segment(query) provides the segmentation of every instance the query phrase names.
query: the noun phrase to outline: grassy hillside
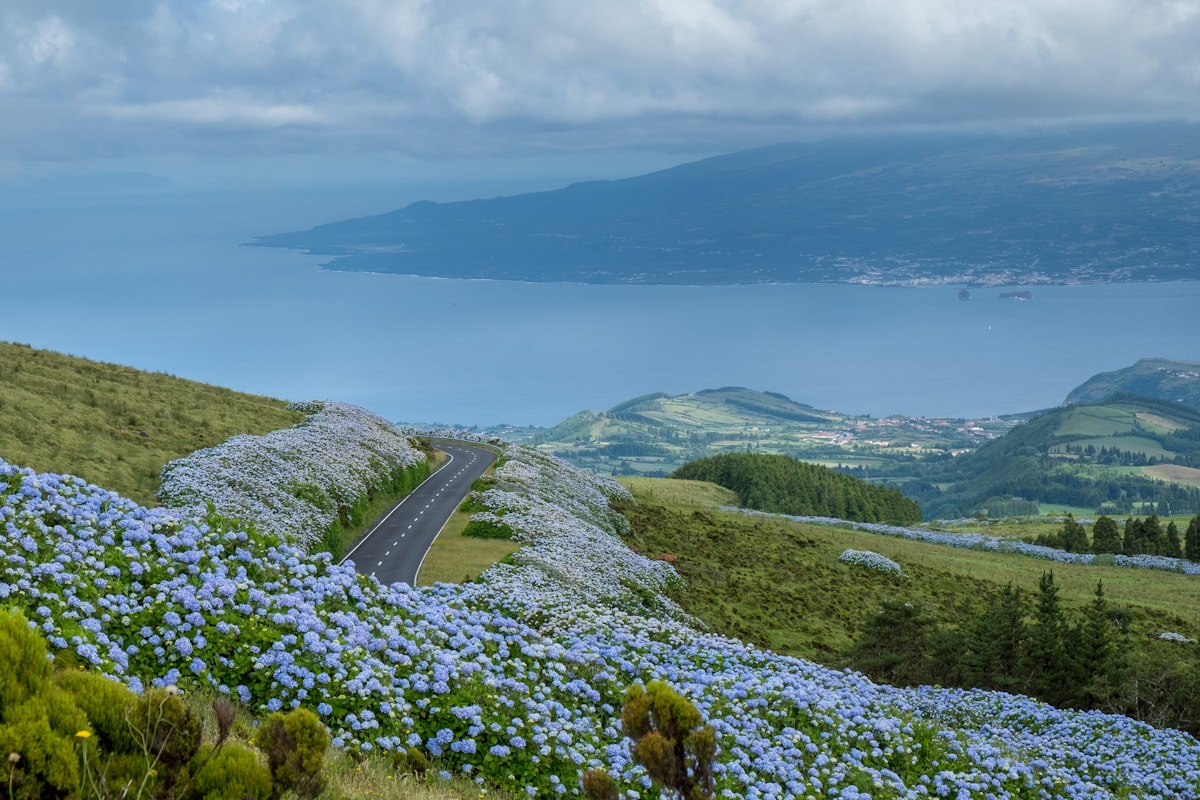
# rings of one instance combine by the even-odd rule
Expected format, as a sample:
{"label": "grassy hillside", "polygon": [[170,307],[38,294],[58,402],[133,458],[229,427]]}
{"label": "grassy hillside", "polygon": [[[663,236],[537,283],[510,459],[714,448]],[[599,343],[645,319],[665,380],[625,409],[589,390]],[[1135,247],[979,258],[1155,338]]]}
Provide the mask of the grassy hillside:
{"label": "grassy hillside", "polygon": [[1126,368],[1096,375],[1071,391],[1064,402],[1068,404],[1092,404],[1101,402],[1118,393],[1132,393],[1186,406],[1194,410],[1200,410],[1200,362],[1145,358]]}
{"label": "grassy hillside", "polygon": [[[1052,566],[1068,607],[1081,607],[1088,602],[1099,578],[1112,602],[1131,608],[1137,628],[1147,636],[1171,629],[1195,638],[1200,636],[1200,579],[1168,572],[1068,564],[1055,564],[1015,554],[943,546],[769,517],[753,517],[715,510],[729,499],[720,488],[700,482],[624,477],[618,480],[630,489],[639,506],[625,509],[634,525],[626,540],[648,555],[672,554],[688,588],[677,596],[683,607],[719,630],[775,650],[839,665],[837,657],[856,639],[861,626],[886,598],[899,598],[919,603],[947,622],[988,592],[1011,580],[1019,586],[1035,587],[1041,573]],[[901,579],[857,574],[836,561],[845,548],[873,550],[903,565],[905,574]],[[1022,525],[1006,524],[1002,534],[1012,538],[1030,538],[1049,527],[1040,521]]]}
{"label": "grassy hillside", "polygon": [[[621,478],[639,504],[625,509],[633,525],[625,537],[631,546],[650,556],[670,556],[686,585],[673,595],[683,608],[709,625],[716,632],[832,666],[869,667],[859,652],[866,626],[889,604],[909,604],[930,631],[938,631],[956,650],[990,601],[1010,582],[1028,599],[1036,595],[1042,576],[1051,569],[1067,620],[1077,623],[1093,600],[1097,582],[1102,580],[1114,633],[1122,625],[1130,654],[1121,669],[1144,680],[1165,680],[1166,674],[1200,680],[1200,666],[1193,651],[1159,638],[1165,631],[1190,639],[1200,638],[1200,581],[1196,576],[1125,567],[1056,563],[1012,553],[953,547],[882,536],[868,532],[799,523],[780,517],[749,517],[702,506],[715,489],[698,483],[663,488],[673,480]],[[1131,702],[1123,711],[1163,721],[1173,713],[1171,725],[1190,724],[1168,697],[1133,702],[1116,689],[1107,700],[1113,708]],[[852,566],[839,558],[848,549],[877,553],[901,566],[902,575],[883,574]],[[1007,536],[1028,537],[1045,525],[1017,526],[1014,522],[1004,531]],[[922,681],[953,685],[954,672],[921,675]],[[922,654],[909,653],[905,659],[915,663]]]}
{"label": "grassy hillside", "polygon": [[1031,501],[1086,509],[1091,512],[1117,514],[1141,513],[1145,504],[1154,504],[1161,515],[1200,512],[1200,496],[1190,471],[1156,470],[1149,475],[1142,473],[1144,467],[1200,468],[1200,413],[1184,406],[1132,395],[1116,395],[1103,404],[1066,406],[1052,410],[1013,429],[1010,433],[970,454],[909,465],[890,471],[876,470],[876,476],[905,477],[904,492],[919,500],[928,518],[971,516],[995,502],[1018,497]]}
{"label": "grassy hillside", "polygon": [[156,373],[0,342],[0,457],[11,463],[44,471],[74,474],[145,504],[153,504],[162,465],[197,449],[213,446],[233,436],[246,433],[260,434],[298,423],[304,415],[287,409],[284,401],[256,396]]}

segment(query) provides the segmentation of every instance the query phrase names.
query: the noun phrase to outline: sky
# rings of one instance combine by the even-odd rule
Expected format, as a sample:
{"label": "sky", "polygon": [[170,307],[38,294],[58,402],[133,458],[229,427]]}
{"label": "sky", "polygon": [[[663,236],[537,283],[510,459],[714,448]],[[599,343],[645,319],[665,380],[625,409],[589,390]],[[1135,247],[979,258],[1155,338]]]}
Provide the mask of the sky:
{"label": "sky", "polygon": [[390,180],[396,176],[452,179],[464,170],[499,177],[594,171],[614,175],[784,140],[913,129],[1019,130],[1080,122],[1200,119],[1200,0],[473,0],[4,0],[0,5],[0,181],[99,171],[146,171],[186,184],[246,180],[297,182]]}

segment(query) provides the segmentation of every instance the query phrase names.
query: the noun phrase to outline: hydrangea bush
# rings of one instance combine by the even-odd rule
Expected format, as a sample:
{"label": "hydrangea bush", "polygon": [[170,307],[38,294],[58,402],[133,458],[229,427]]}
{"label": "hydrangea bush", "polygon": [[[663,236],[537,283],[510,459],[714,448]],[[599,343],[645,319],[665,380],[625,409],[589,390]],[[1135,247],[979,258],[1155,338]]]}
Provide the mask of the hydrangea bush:
{"label": "hydrangea bush", "polygon": [[707,633],[664,595],[679,579],[670,566],[629,552],[613,534],[623,525],[609,504],[630,499],[620,486],[528,449],[509,446],[493,486],[477,498],[512,527],[523,546],[513,560],[488,569],[479,582],[417,589],[401,583],[384,586],[323,554],[309,555],[266,526],[250,528],[196,508],[147,509],[79,479],[22,470],[0,462],[0,602],[21,608],[51,643],[131,686],[208,684],[261,711],[307,706],[329,726],[338,747],[365,750],[419,748],[448,773],[463,774],[533,796],[578,796],[582,772],[604,767],[629,797],[649,797],[649,777],[632,759],[620,729],[620,701],[628,685],[662,679],[694,703],[717,733],[716,789],[719,796],[754,798],[1190,798],[1200,793],[1200,742],[1178,731],[1159,730],[1120,716],[1062,711],[1022,697],[976,691],[897,689]]}
{"label": "hydrangea bush", "polygon": [[894,575],[902,575],[901,566],[894,561],[873,551],[864,551],[852,549],[847,549],[839,557],[839,561],[880,573]]}
{"label": "hydrangea bush", "polygon": [[425,462],[425,456],[407,436],[389,422],[361,408],[343,403],[320,402],[291,405],[309,414],[299,425],[258,436],[239,436],[171,462],[163,468],[159,496],[164,505],[186,508],[193,516],[210,504],[221,515],[251,522],[257,529],[274,533],[305,550],[312,549],[344,510],[364,495],[388,484],[405,471]]}

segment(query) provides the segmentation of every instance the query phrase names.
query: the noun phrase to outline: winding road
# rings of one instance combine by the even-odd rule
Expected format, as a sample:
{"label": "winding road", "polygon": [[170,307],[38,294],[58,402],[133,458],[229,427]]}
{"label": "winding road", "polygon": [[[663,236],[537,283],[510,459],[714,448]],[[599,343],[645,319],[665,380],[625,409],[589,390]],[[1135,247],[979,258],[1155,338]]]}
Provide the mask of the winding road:
{"label": "winding road", "polygon": [[427,552],[443,526],[463,501],[473,481],[484,473],[496,460],[498,454],[486,449],[461,445],[438,444],[437,448],[449,456],[448,460],[394,507],[346,553],[343,560],[353,563],[359,573],[372,575],[385,585],[400,581],[415,586],[417,575]]}

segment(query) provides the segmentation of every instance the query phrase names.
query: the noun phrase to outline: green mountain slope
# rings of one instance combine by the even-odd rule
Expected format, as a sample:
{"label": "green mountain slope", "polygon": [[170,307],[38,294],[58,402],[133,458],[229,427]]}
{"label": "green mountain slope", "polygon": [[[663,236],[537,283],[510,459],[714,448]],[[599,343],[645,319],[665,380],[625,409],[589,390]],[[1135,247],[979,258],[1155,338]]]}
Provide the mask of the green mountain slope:
{"label": "green mountain slope", "polygon": [[548,429],[518,429],[499,432],[504,438],[530,443],[601,474],[666,475],[686,462],[723,453],[748,451],[786,455],[831,466],[862,467],[868,474],[881,467],[933,455],[970,450],[1010,430],[1018,418],[962,420],[891,417],[879,419],[820,410],[772,392],[761,392],[739,387],[726,387],[675,396],[655,392],[625,401],[604,412],[583,411]]}
{"label": "green mountain slope", "polygon": [[1070,392],[1064,402],[1068,404],[1085,404],[1102,402],[1114,394],[1121,393],[1130,393],[1180,404],[1200,411],[1200,362],[1171,360],[1155,358],[1145,358],[1139,360],[1132,366],[1094,376]]}
{"label": "green mountain slope", "polygon": [[261,434],[298,423],[305,415],[288,409],[284,401],[242,393],[160,373],[153,373],[32,348],[25,345],[0,342],[0,458],[37,471],[72,473],[145,504],[155,504],[160,471],[167,462],[204,447],[210,447],[238,434]]}
{"label": "green mountain slope", "polygon": [[1200,472],[1200,413],[1179,405],[1134,395],[1116,395],[1104,404],[1068,406],[1051,410],[972,453],[953,459],[938,459],[916,465],[908,474],[919,478],[903,485],[906,493],[920,501],[928,518],[974,515],[994,500],[1016,497],[1041,503],[1059,504],[1113,513],[1140,512],[1144,504],[1155,504],[1175,514],[1200,512],[1200,489],[1184,480],[1171,482],[1151,478],[1162,465],[1174,465],[1182,476]]}

